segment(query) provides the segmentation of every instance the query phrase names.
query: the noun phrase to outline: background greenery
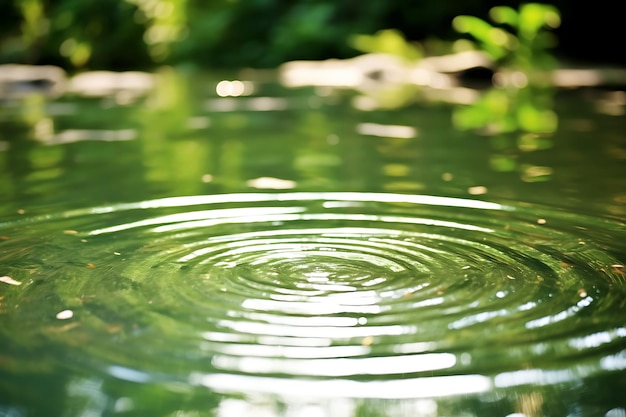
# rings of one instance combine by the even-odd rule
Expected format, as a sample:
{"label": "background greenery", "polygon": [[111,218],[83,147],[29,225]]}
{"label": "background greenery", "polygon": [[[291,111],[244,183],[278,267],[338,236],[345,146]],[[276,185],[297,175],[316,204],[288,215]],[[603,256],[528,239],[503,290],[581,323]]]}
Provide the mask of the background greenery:
{"label": "background greenery", "polygon": [[[56,64],[69,69],[129,69],[146,68],[160,63],[187,64],[212,68],[273,67],[287,60],[304,59],[345,58],[359,53],[347,41],[354,34],[372,34],[381,29],[394,28],[400,30],[407,39],[421,41],[430,38],[448,40],[458,38],[450,23],[456,15],[473,15],[485,19],[490,8],[497,5],[507,5],[517,8],[521,2],[482,0],[421,1],[417,0],[369,1],[357,0],[101,0],[88,2],[80,0],[5,0],[0,3],[0,63]],[[619,44],[624,37],[619,1],[599,0],[583,7],[566,0],[548,1],[560,10],[563,24],[555,31],[560,43],[555,51],[559,57],[575,61],[615,64],[626,64],[626,55],[620,52]]]}

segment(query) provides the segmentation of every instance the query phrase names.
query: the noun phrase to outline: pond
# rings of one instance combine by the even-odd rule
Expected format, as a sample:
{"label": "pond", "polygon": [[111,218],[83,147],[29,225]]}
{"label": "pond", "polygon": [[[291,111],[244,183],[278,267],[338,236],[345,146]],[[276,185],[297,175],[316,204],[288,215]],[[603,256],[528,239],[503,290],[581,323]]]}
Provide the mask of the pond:
{"label": "pond", "polygon": [[[0,416],[286,416],[290,417],[417,416],[626,416],[626,224],[626,97],[609,88],[530,92],[506,90],[494,106],[483,110],[466,96],[486,97],[490,92],[466,88],[456,93],[403,86],[388,91],[379,85],[359,90],[326,85],[292,85],[275,72],[245,72],[237,74],[192,74],[165,68],[152,74],[92,73],[70,80],[60,91],[28,92],[24,84],[4,93],[0,124]],[[497,116],[480,126],[471,112]]]}

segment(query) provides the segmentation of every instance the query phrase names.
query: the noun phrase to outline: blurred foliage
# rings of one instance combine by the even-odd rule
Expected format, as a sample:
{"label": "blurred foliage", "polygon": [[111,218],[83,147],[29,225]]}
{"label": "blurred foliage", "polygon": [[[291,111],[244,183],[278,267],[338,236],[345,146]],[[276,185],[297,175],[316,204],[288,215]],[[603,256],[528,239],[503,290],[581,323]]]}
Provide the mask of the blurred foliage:
{"label": "blurred foliage", "polygon": [[148,48],[150,55],[155,62],[159,62],[165,60],[170,53],[169,46],[186,35],[186,24],[187,20],[186,11],[186,0],[125,0],[129,3],[135,5],[138,9],[135,13],[135,21],[146,26],[143,39]]}
{"label": "blurred foliage", "polygon": [[[457,16],[455,12],[465,10],[457,0],[445,5],[416,6],[407,0],[395,3],[318,0],[210,0],[100,0],[94,3],[77,0],[12,0],[12,7],[0,6],[2,26],[0,60],[56,64],[74,70],[103,68],[118,69],[145,68],[164,63],[208,67],[271,67],[291,59],[316,59],[351,56],[360,53],[382,53],[401,58],[410,64],[428,55],[454,52],[454,45],[469,42],[465,39],[455,43],[446,40],[411,42],[405,32],[398,29],[381,29],[394,17],[401,26],[410,23],[430,31],[432,22],[443,21],[455,38],[464,33],[474,40],[473,47],[489,54],[499,67],[511,69],[509,80],[498,84],[470,105],[458,107],[453,119],[456,127],[462,129],[478,129],[492,135],[519,130],[529,132],[552,132],[558,127],[549,92],[541,87],[541,79],[535,76],[537,71],[555,65],[551,49],[556,43],[554,34],[549,31],[560,26],[561,18],[557,6],[534,3],[523,4],[517,9],[505,5],[489,8],[490,23],[478,17],[465,14]],[[416,86],[400,82],[370,91],[381,107],[396,108],[411,102],[418,94]]]}
{"label": "blurred foliage", "polygon": [[552,97],[553,93],[550,89],[530,85],[522,88],[508,87],[495,87],[489,90],[477,101],[471,105],[458,107],[453,114],[453,122],[456,127],[463,130],[480,130],[485,134],[492,135],[517,131],[539,133],[555,133],[558,123],[557,114],[553,111]]}
{"label": "blurred foliage", "polygon": [[[513,1],[457,0],[429,3],[401,0],[392,2],[347,0],[339,2],[331,0],[103,0],[95,2],[76,0],[7,0],[0,3],[0,62],[55,64],[70,69],[139,69],[161,64],[190,64],[206,67],[274,67],[288,60],[303,59],[348,58],[364,50],[392,49],[403,55],[414,56],[422,53],[417,49],[405,49],[399,39],[422,40],[432,37],[451,40],[458,36],[450,24],[457,15],[478,16],[472,23],[465,18],[456,21],[459,26],[470,24],[466,32],[473,35],[488,27],[485,20],[477,20],[496,4],[509,4]],[[543,34],[533,39],[539,22],[553,23],[558,14],[528,5],[517,10],[504,6],[492,9],[492,18],[496,23],[511,27],[511,32],[500,28],[495,33],[504,34],[504,46],[491,39],[478,40],[482,46],[499,55],[511,49],[516,38],[519,44],[517,54],[522,55],[522,48],[531,43],[536,52],[538,45],[550,41]],[[565,1],[553,0],[555,6],[562,10],[564,19],[575,23],[583,13]],[[364,45],[365,39],[356,34],[377,34],[371,39],[376,45]],[[572,34],[580,34],[570,26],[565,27]],[[578,47],[574,50],[583,53],[590,50]],[[591,36],[598,31],[590,31],[584,36]]]}
{"label": "blurred foliage", "polygon": [[349,42],[355,49],[365,53],[382,53],[394,55],[405,59],[409,61],[416,61],[423,57],[423,53],[422,48],[419,43],[412,43],[406,40],[402,33],[394,29],[388,29],[379,31],[373,35],[354,35],[349,38]]}
{"label": "blurred foliage", "polygon": [[354,55],[346,40],[351,33],[371,33],[384,26],[395,7],[382,2],[361,3],[356,1],[335,2],[328,0],[307,0],[295,1],[273,0],[100,0],[96,2],[86,2],[79,0],[11,0],[0,5],[0,62],[43,63],[60,65],[66,68],[115,69],[140,68],[162,63],[186,63],[214,67],[272,67],[291,59],[313,59]]}
{"label": "blurred foliage", "polygon": [[517,11],[507,6],[498,6],[491,9],[489,15],[495,23],[509,28],[508,30],[493,25],[475,16],[457,16],[453,21],[453,27],[460,33],[468,34],[476,39],[478,49],[485,51],[497,62],[505,66],[526,71],[533,69],[544,69],[554,66],[554,59],[549,49],[556,45],[556,37],[545,29],[556,29],[560,24],[560,14],[557,8],[551,5],[535,3],[523,4]]}
{"label": "blurred foliage", "polygon": [[547,30],[559,27],[561,22],[559,10],[550,4],[528,3],[520,6],[518,10],[505,6],[498,6],[491,9],[489,14],[493,22],[503,27],[494,26],[478,17],[470,16],[457,16],[453,21],[453,26],[458,32],[468,34],[476,40],[476,48],[485,52],[498,64],[501,72],[494,76],[495,85],[477,101],[468,106],[457,108],[452,121],[458,129],[477,129],[491,135],[517,131],[537,133],[552,133],[557,129],[558,121],[557,115],[552,109],[552,91],[546,84],[545,70],[556,67],[556,61],[550,49],[556,45],[556,37]]}

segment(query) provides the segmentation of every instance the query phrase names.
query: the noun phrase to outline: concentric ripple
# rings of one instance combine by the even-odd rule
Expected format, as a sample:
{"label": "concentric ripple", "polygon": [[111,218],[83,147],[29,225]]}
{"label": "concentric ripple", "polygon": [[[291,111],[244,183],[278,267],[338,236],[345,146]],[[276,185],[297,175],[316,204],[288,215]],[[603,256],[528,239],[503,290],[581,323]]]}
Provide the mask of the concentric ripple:
{"label": "concentric ripple", "polygon": [[3,283],[2,314],[10,319],[0,335],[32,349],[44,349],[51,342],[78,364],[97,368],[116,377],[138,382],[173,382],[205,386],[220,391],[255,391],[286,394],[311,390],[320,395],[387,398],[448,395],[485,391],[515,385],[561,383],[626,368],[626,323],[624,319],[626,228],[622,223],[531,205],[506,205],[481,201],[430,196],[364,193],[277,193],[179,197],[22,218],[0,225],[3,264],[14,283]]}

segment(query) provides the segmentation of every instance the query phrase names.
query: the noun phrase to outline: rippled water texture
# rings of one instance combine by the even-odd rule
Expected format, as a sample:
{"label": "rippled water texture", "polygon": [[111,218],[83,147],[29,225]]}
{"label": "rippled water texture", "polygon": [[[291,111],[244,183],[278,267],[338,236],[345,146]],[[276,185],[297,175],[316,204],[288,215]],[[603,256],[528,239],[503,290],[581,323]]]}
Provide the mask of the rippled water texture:
{"label": "rippled water texture", "polygon": [[[383,398],[389,399],[435,397],[496,391],[507,387],[572,385],[594,375],[623,371],[626,366],[626,331],[623,314],[626,297],[624,260],[626,229],[623,224],[535,205],[501,204],[478,200],[384,193],[251,193],[170,198],[63,212],[55,215],[21,216],[0,225],[5,271],[15,282],[3,284],[2,312],[10,318],[0,332],[1,340],[12,340],[16,369],[38,371],[60,365],[88,369],[131,382],[203,387],[222,393],[268,393],[283,396],[309,394],[322,397]],[[55,358],[18,360],[24,347],[32,352],[52,350]]]}

